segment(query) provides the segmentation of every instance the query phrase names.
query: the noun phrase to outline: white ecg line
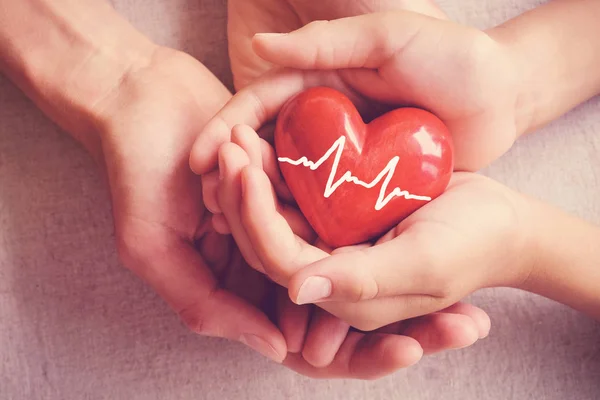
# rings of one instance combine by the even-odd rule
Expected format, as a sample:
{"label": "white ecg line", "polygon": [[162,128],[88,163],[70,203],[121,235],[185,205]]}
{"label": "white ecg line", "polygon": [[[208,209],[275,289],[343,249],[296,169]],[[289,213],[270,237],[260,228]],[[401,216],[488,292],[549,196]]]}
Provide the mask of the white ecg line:
{"label": "white ecg line", "polygon": [[396,187],[391,193],[386,196],[387,187],[392,179],[399,161],[400,157],[396,156],[391,159],[387,165],[372,182],[367,183],[352,175],[351,171],[347,171],[343,176],[334,183],[334,179],[337,173],[339,163],[344,149],[346,138],[342,135],[321,158],[315,162],[308,160],[306,156],[296,160],[279,156],[278,160],[296,166],[301,166],[308,167],[313,171],[318,169],[335,152],[335,156],[334,160],[324,193],[324,197],[329,198],[344,182],[350,182],[364,187],[370,189],[376,186],[385,176],[375,207],[377,211],[381,210],[395,197],[404,197],[407,199],[412,199],[424,201],[431,201],[431,197],[413,195]]}

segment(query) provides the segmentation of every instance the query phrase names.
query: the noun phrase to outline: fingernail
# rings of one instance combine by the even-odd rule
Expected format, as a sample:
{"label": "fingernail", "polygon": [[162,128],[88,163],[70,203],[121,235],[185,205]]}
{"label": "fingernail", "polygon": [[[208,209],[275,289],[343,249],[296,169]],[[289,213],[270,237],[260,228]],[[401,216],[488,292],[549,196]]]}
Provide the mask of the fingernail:
{"label": "fingernail", "polygon": [[258,33],[254,36],[268,39],[272,38],[276,38],[285,36],[289,35],[286,33]]}
{"label": "fingernail", "polygon": [[283,359],[277,352],[268,342],[257,336],[252,334],[245,334],[240,337],[240,342],[263,355],[264,356],[278,363],[282,363]]}
{"label": "fingernail", "polygon": [[308,277],[303,283],[300,288],[297,298],[297,304],[301,305],[304,304],[313,303],[328,298],[332,292],[332,282],[328,278],[320,277]]}

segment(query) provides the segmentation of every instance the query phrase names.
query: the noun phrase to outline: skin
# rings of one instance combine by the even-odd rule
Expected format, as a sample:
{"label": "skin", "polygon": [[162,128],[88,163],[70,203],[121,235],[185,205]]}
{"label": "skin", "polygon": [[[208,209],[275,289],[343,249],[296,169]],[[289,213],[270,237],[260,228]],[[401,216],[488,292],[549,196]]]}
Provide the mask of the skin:
{"label": "skin", "polygon": [[[600,46],[592,38],[600,36],[600,28],[591,10],[600,10],[598,3],[590,0],[567,1],[555,0],[486,32],[408,12],[391,12],[313,23],[286,35],[256,35],[253,48],[264,59],[287,69],[270,73],[238,93],[207,125],[192,149],[191,166],[197,173],[206,174],[215,165],[208,157],[200,157],[215,146],[225,150],[234,124],[248,124],[243,130],[248,136],[276,117],[281,106],[293,95],[312,86],[327,85],[352,94],[360,110],[366,98],[398,105],[409,103],[430,109],[449,124],[457,150],[457,169],[473,170],[488,164],[505,152],[517,137],[527,134],[600,92]],[[599,236],[597,228],[479,176],[458,172],[446,193],[412,215],[372,246],[344,249],[322,249],[317,241],[293,236],[299,225],[297,214],[271,194],[268,176],[277,189],[281,184],[273,172],[263,173],[259,165],[248,165],[239,171],[243,194],[237,208],[222,204],[214,192],[205,196],[223,231],[231,231],[239,242],[254,250],[255,264],[288,290],[291,298],[298,304],[313,303],[364,330],[376,329],[399,320],[437,311],[479,288],[493,286],[514,286],[563,302],[597,319],[600,299],[595,289],[600,279],[597,266],[600,256],[594,243]],[[451,102],[453,93],[461,93],[461,97]]]}
{"label": "skin", "polygon": [[446,18],[445,14],[430,0],[355,0],[351,1],[329,0],[316,2],[308,0],[228,0],[228,34],[231,65],[236,90],[240,90],[268,71],[273,68],[273,64],[261,58],[252,48],[252,39],[255,34],[265,32],[280,32],[285,33],[293,31],[311,22],[318,20],[328,20],[354,16],[375,12],[399,10],[408,10],[417,12],[437,18]]}
{"label": "skin", "polygon": [[[308,241],[295,235],[294,229],[302,231],[300,211],[279,201],[271,181],[280,181],[281,177],[272,179],[276,164],[262,166],[248,163],[239,171],[241,190],[237,220],[229,219],[243,228],[245,236],[237,235],[236,240],[251,242],[265,272],[289,288],[290,297],[298,304],[313,303],[365,331],[377,330],[394,323],[441,310],[459,299],[481,288],[504,286],[527,290],[566,304],[596,319],[600,319],[600,297],[597,292],[600,273],[597,266],[600,261],[600,228],[527,196],[520,194],[490,179],[471,173],[456,173],[447,191],[437,199],[418,210],[374,244],[332,249],[321,246],[316,238]],[[239,162],[241,151],[252,152],[246,146],[250,139],[239,139],[240,135],[259,138],[251,129],[237,127],[234,143],[221,146],[222,165]],[[225,215],[232,215],[237,211],[225,208]]]}
{"label": "skin", "polygon": [[[200,178],[189,169],[188,160],[191,147],[199,130],[231,98],[231,94],[201,63],[184,53],[156,45],[133,28],[105,2],[86,0],[0,0],[0,69],[48,116],[83,146],[98,163],[111,195],[117,246],[123,264],[156,290],[192,331],[201,335],[223,337],[246,344],[276,362],[284,362],[292,369],[314,377],[346,377],[373,379],[415,363],[425,354],[469,345],[489,332],[489,319],[481,310],[465,304],[399,327],[389,333],[367,334],[349,331],[347,323],[326,313],[316,313],[310,320],[310,307],[293,305],[283,289],[249,266],[232,237],[216,233],[203,202],[203,186]],[[341,332],[323,352],[315,352],[324,342],[317,339],[332,329]],[[300,356],[307,330],[313,333],[305,354]]]}

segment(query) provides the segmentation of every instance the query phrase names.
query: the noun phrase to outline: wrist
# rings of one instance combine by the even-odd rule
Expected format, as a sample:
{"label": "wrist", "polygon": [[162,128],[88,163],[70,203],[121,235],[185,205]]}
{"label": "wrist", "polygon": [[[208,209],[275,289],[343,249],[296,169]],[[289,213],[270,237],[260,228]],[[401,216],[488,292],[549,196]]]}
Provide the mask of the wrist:
{"label": "wrist", "polygon": [[600,228],[554,207],[535,200],[529,200],[530,204],[528,216],[530,226],[531,248],[534,255],[530,271],[526,278],[517,287],[564,304],[600,320],[600,295],[597,289],[600,285]]}
{"label": "wrist", "polygon": [[143,68],[149,61],[156,46],[125,21],[107,4],[101,1],[55,0],[23,0],[16,2],[9,0],[0,0],[5,11],[0,18],[0,68],[47,116],[69,133],[95,156],[100,150],[99,138],[95,128],[96,106],[113,91],[117,89],[124,76],[137,68]]}
{"label": "wrist", "polygon": [[518,137],[532,132],[600,93],[600,43],[594,39],[600,35],[600,26],[597,22],[597,16],[600,11],[600,3],[595,0],[553,0],[487,31],[488,35],[507,48],[512,56],[520,77],[520,87],[515,106],[516,110],[516,124]]}
{"label": "wrist", "polygon": [[529,58],[518,49],[517,40],[510,28],[503,25],[500,25],[485,32],[502,47],[506,54],[515,72],[515,82],[513,86],[515,103],[514,106],[514,124],[517,138],[532,130],[532,127],[535,123],[538,105],[534,87],[532,87],[532,81],[531,77],[533,72]]}

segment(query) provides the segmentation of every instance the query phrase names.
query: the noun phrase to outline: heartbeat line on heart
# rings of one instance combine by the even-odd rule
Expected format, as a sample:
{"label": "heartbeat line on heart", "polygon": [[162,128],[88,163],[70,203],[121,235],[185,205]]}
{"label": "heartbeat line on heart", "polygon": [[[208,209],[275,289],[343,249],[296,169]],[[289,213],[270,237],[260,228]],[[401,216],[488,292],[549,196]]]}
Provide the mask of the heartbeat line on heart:
{"label": "heartbeat line on heart", "polygon": [[390,193],[386,196],[387,189],[389,184],[392,179],[399,161],[400,157],[396,156],[391,159],[386,166],[377,176],[372,182],[368,183],[361,180],[348,171],[340,178],[334,182],[345,145],[346,137],[342,135],[319,160],[315,162],[308,160],[307,156],[296,160],[284,157],[278,157],[279,162],[287,163],[296,166],[302,166],[307,167],[314,171],[321,167],[335,152],[335,157],[325,189],[323,197],[328,198],[344,183],[352,183],[369,189],[373,188],[383,181],[375,207],[377,211],[383,209],[393,198],[398,197],[423,201],[432,201],[431,197],[414,195],[397,187]]}

